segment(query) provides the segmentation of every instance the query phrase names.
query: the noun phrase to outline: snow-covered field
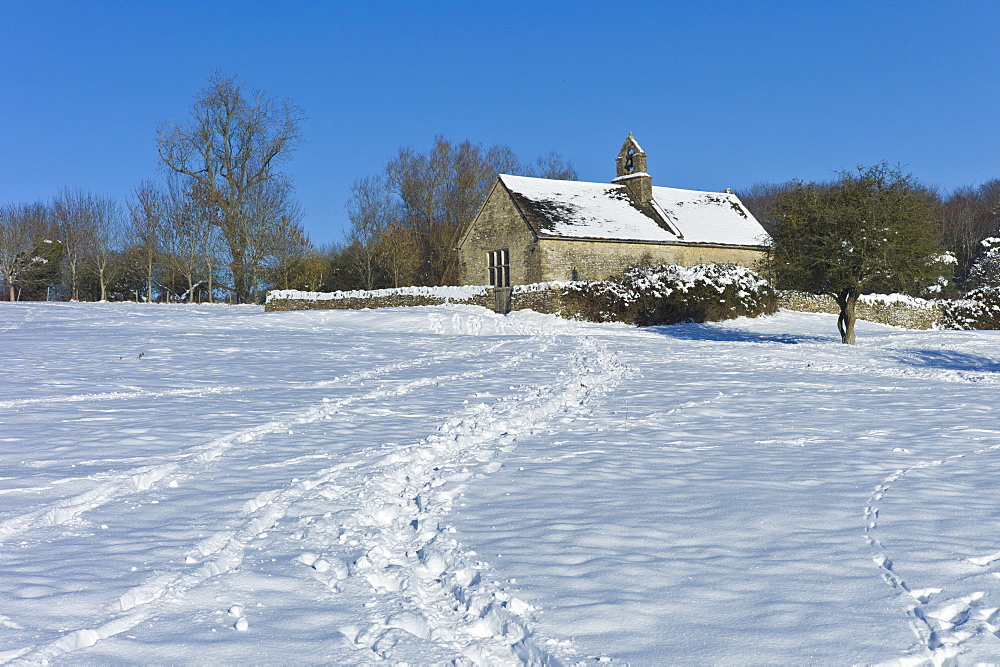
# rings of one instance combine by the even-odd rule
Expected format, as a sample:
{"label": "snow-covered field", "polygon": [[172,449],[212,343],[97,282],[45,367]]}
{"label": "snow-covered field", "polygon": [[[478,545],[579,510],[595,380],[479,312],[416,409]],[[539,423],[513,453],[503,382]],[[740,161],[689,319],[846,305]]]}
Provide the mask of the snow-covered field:
{"label": "snow-covered field", "polygon": [[764,319],[646,329],[577,323],[523,311],[502,317],[468,305],[386,310],[263,313],[259,307],[0,303],[0,663],[227,663],[512,662],[857,663],[997,660],[1000,652],[1000,421],[1000,336],[993,332],[909,331],[859,323],[859,346],[839,345],[833,316],[784,312]]}

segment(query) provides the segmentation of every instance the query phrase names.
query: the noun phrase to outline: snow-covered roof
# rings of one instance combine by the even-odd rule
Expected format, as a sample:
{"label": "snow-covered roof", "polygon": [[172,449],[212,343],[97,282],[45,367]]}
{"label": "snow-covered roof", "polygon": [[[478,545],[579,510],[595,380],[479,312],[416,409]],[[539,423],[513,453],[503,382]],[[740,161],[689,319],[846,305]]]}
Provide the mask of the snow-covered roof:
{"label": "snow-covered roof", "polygon": [[[500,179],[536,233],[543,237],[582,238],[677,243],[699,243],[741,245],[761,245],[766,243],[767,233],[734,194],[706,192],[653,186],[654,203],[649,207],[638,206],[629,198],[626,186],[621,185],[501,175]],[[665,225],[657,221],[658,216],[664,218]]]}
{"label": "snow-covered roof", "polygon": [[720,243],[744,245],[761,245],[767,243],[767,233],[734,193],[719,193],[652,186],[654,200],[668,217],[669,221],[680,229],[685,241],[697,243]]}

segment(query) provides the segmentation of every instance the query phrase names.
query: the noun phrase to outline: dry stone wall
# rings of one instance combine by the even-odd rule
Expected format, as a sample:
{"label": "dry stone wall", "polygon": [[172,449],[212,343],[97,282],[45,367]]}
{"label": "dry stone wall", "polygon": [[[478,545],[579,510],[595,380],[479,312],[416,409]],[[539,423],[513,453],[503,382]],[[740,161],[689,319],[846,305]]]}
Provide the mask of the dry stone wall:
{"label": "dry stone wall", "polygon": [[320,309],[340,309],[355,310],[381,308],[441,305],[447,303],[460,303],[492,308],[493,304],[492,296],[484,287],[480,293],[469,293],[452,296],[430,292],[422,294],[407,293],[396,290],[384,290],[323,293],[319,294],[313,293],[287,291],[271,292],[265,304],[265,311],[282,311]]}
{"label": "dry stone wall", "polygon": [[400,294],[402,295],[393,295],[366,297],[346,297],[338,299],[315,300],[288,298],[268,300],[265,306],[265,311],[282,311],[320,309],[339,309],[356,310],[365,309],[440,305],[451,302],[482,306],[492,308],[492,299],[485,295],[477,296],[461,299],[442,297]]}
{"label": "dry stone wall", "polygon": [[[494,309],[494,299],[492,291],[488,286],[481,286],[408,288],[324,293],[306,292],[287,290],[269,292],[264,311],[281,311],[323,309],[349,309],[353,310],[396,307],[429,306],[451,303],[473,305]],[[563,282],[514,286],[510,304],[514,310],[529,309],[542,313],[559,314],[563,308],[561,297]]]}
{"label": "dry stone wall", "polygon": [[[942,327],[944,323],[944,309],[941,303],[897,294],[887,295],[862,295],[856,305],[856,315],[859,319],[871,322],[914,329],[928,329]],[[814,294],[787,290],[778,292],[779,308],[807,312],[839,314],[840,310],[833,296],[825,294]]]}
{"label": "dry stone wall", "polygon": [[[494,304],[492,291],[485,284],[481,286],[405,288],[365,291],[318,293],[287,291],[274,291],[268,294],[265,311],[280,311],[322,309],[362,309],[440,305],[450,303],[474,305],[492,309]],[[864,295],[858,301],[856,312],[859,319],[884,324],[914,329],[928,329],[944,326],[944,310],[941,303],[899,295]],[[563,295],[568,282],[550,282],[514,286],[511,302],[512,310],[530,309],[537,312],[562,315],[571,317],[577,314]],[[779,307],[790,310],[837,314],[840,310],[832,296],[790,291],[778,291]]]}

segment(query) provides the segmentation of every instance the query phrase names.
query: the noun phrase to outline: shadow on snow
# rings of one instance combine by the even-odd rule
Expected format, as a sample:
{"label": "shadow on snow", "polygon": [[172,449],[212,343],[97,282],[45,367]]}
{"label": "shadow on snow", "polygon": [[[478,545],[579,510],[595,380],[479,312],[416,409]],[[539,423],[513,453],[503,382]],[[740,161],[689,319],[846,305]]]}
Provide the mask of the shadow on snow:
{"label": "shadow on snow", "polygon": [[803,343],[830,343],[836,339],[831,336],[822,336],[802,334],[763,333],[719,326],[715,324],[686,323],[673,325],[645,327],[644,330],[678,340],[755,343],[761,344],[772,343],[793,345]]}
{"label": "shadow on snow", "polygon": [[1000,361],[981,356],[948,350],[910,349],[898,358],[900,362],[918,366],[945,370],[1000,373]]}

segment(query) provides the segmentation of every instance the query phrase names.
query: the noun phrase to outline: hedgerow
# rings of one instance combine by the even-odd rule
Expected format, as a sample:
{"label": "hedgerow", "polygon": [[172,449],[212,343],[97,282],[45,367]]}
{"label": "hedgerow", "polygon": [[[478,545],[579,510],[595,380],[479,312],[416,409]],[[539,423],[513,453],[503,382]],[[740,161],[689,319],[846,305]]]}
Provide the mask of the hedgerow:
{"label": "hedgerow", "polygon": [[734,265],[701,264],[691,267],[668,265],[637,266],[607,280],[569,284],[563,293],[564,313],[587,320],[599,322],[618,321],[642,326],[726,320],[742,316],[753,317],[777,311],[777,299],[774,291],[764,279],[748,268]]}
{"label": "hedgerow", "polygon": [[963,298],[943,302],[944,312],[944,326],[949,329],[972,330],[993,330],[1000,329],[1000,286],[981,286],[969,291],[964,294]]}
{"label": "hedgerow", "polygon": [[1000,329],[1000,238],[991,237],[980,241],[983,250],[971,268],[968,283],[972,288],[959,299],[947,301],[944,305],[944,325],[951,329],[974,330],[993,330]]}

